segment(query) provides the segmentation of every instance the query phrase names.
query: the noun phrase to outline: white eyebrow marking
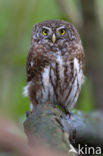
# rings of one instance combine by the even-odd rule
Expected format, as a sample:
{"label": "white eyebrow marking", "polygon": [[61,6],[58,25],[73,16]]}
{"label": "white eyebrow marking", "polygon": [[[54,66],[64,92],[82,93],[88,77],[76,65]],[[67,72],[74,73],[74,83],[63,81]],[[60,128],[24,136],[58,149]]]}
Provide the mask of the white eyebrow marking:
{"label": "white eyebrow marking", "polygon": [[45,29],[49,29],[47,30],[51,31],[51,28],[44,26],[42,27]]}
{"label": "white eyebrow marking", "polygon": [[58,28],[57,27],[57,31],[61,29],[64,29],[65,27],[66,26],[62,26]]}

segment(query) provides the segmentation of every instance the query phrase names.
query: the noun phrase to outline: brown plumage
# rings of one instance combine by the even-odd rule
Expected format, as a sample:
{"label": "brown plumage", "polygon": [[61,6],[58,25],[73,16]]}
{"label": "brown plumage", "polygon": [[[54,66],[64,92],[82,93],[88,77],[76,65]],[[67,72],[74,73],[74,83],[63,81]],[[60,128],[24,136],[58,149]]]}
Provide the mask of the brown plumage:
{"label": "brown plumage", "polygon": [[55,105],[60,105],[66,110],[67,110],[73,107],[76,102],[79,95],[84,78],[83,71],[85,62],[83,49],[79,35],[75,27],[70,23],[64,21],[58,20],[52,20],[50,21],[46,21],[39,24],[36,24],[33,29],[32,36],[32,41],[30,50],[28,55],[26,68],[27,74],[27,80],[28,84],[26,88],[26,93],[30,98],[32,107],[32,111],[34,111],[36,105],[39,104],[48,103],[52,103]]}

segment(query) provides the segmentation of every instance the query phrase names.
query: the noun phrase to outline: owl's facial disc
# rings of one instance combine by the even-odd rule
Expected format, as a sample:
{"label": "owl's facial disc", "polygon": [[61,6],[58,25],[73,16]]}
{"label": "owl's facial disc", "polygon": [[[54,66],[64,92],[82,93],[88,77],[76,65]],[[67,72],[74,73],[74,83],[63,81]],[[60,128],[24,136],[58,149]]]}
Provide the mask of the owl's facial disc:
{"label": "owl's facial disc", "polygon": [[52,28],[45,26],[43,26],[41,30],[42,39],[47,42],[48,41],[53,43],[54,45],[58,40],[62,40],[63,42],[63,40],[66,36],[67,32],[65,28],[65,26],[61,26],[57,28],[56,27]]}

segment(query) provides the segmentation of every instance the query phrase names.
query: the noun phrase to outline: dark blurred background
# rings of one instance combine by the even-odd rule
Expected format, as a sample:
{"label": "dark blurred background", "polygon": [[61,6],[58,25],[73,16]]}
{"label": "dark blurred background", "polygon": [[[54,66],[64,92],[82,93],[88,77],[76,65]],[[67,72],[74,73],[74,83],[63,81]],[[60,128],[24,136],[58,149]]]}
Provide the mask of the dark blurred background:
{"label": "dark blurred background", "polygon": [[86,77],[86,81],[83,87],[76,107],[81,110],[88,112],[97,109],[103,110],[103,36],[103,0],[42,0],[0,0],[0,114],[2,115],[9,116],[15,119],[21,119],[25,116],[25,112],[29,110],[29,101],[28,97],[24,98],[22,94],[23,88],[26,84],[26,79],[25,64],[27,56],[30,46],[32,29],[34,24],[45,20],[54,19],[63,19],[73,23],[77,28],[81,36],[84,47],[86,58],[86,68],[85,73]]}

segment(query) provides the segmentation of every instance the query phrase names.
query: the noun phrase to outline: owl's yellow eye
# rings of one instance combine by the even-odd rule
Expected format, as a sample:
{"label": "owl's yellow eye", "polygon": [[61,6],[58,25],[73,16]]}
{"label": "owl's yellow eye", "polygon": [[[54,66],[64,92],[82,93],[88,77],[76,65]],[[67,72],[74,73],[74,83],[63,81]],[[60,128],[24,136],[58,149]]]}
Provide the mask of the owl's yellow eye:
{"label": "owl's yellow eye", "polygon": [[43,29],[42,34],[43,32],[43,35],[47,36],[49,31],[48,29]]}
{"label": "owl's yellow eye", "polygon": [[65,29],[60,29],[59,31],[61,35],[65,35],[66,31]]}

